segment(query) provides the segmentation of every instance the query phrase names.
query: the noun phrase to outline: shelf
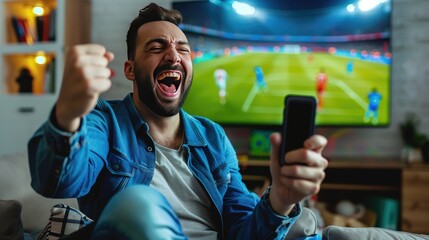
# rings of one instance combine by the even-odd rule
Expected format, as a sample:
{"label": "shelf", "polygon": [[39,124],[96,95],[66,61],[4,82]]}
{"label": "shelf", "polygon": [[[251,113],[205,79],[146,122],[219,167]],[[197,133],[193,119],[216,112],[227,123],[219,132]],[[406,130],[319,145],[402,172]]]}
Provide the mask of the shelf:
{"label": "shelf", "polygon": [[[407,166],[404,162],[390,158],[342,158],[334,160],[329,160],[328,168],[342,168],[365,169],[369,169],[367,168],[376,169],[380,168],[387,169],[400,169]],[[269,159],[250,159],[244,158],[239,160],[239,164],[245,166],[269,166]]]}
{"label": "shelf", "polygon": [[364,169],[399,169],[403,168],[406,164],[402,161],[398,159],[386,158],[340,158],[333,160],[329,160],[328,168],[341,168]]}
{"label": "shelf", "polygon": [[[0,0],[0,105],[2,112],[0,119],[0,131],[2,135],[0,139],[0,154],[8,154],[25,151],[27,141],[37,128],[47,119],[58,94],[63,70],[63,57],[65,46],[64,31],[69,28],[65,25],[65,0]],[[44,8],[37,15],[32,11],[35,6]]]}
{"label": "shelf", "polygon": [[29,45],[22,43],[14,43],[4,44],[4,47],[1,48],[0,53],[3,54],[25,54],[34,53],[42,51],[47,53],[52,52],[62,51],[62,47],[63,48],[61,44],[56,42],[40,42]]}
{"label": "shelf", "polygon": [[390,192],[399,191],[399,188],[397,187],[392,186],[376,185],[353,184],[345,184],[327,183],[323,183],[321,187],[322,190],[338,190],[357,191],[361,190],[362,191],[379,191]]}
{"label": "shelf", "polygon": [[[36,64],[35,61],[37,54],[33,53],[29,54],[4,54],[1,61],[5,69],[1,77],[2,77],[5,89],[1,92],[7,94],[28,93],[32,93],[36,95],[45,94],[51,94],[55,92],[56,86],[56,78],[57,76],[55,67],[57,57],[55,53],[54,54],[44,53],[43,55],[46,60],[46,64]],[[23,69],[27,69],[25,76],[23,73]],[[20,79],[25,79],[22,81],[18,80]]]}
{"label": "shelf", "polygon": [[264,166],[268,167],[269,165],[269,159],[265,159],[261,160],[239,160],[239,164],[243,166]]}
{"label": "shelf", "polygon": [[244,181],[264,181],[268,178],[266,176],[252,175],[244,175],[242,176]]}
{"label": "shelf", "polygon": [[[429,211],[429,197],[426,190],[429,180],[429,164],[421,163],[408,164],[402,161],[398,158],[336,158],[334,159],[328,159],[329,165],[325,171],[326,175],[318,195],[318,200],[326,203],[332,207],[341,200],[348,199],[354,202],[359,203],[365,202],[372,196],[383,198],[392,199],[399,202],[400,209],[398,213],[400,218],[398,224],[400,228],[397,230],[403,230],[409,232],[429,234],[427,215]],[[239,164],[243,175],[243,179],[249,189],[257,189],[263,186],[270,173],[268,159],[250,159],[246,156],[240,156]]]}

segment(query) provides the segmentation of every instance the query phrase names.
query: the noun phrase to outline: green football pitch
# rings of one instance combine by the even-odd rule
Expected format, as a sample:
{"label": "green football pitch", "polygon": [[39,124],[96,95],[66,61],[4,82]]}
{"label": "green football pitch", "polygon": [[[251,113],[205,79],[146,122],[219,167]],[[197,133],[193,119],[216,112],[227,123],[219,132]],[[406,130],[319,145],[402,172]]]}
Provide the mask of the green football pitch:
{"label": "green football pitch", "polygon": [[[354,69],[352,74],[348,74],[346,70],[346,63],[352,59],[325,53],[314,53],[311,60],[308,53],[295,54],[273,53],[247,53],[241,55],[215,58],[207,61],[194,63],[194,81],[184,108],[188,113],[207,117],[217,122],[225,124],[234,124],[277,125],[281,124],[284,98],[288,94],[296,94],[316,96],[315,87],[315,76],[323,66],[329,78],[323,102],[324,106],[317,110],[316,125],[363,125],[372,123],[364,123],[364,117],[368,102],[367,96],[373,87],[382,95],[379,111],[378,124],[388,124],[390,91],[389,80],[389,66],[385,64],[353,59]],[[226,103],[222,105],[219,100],[218,93],[213,74],[216,68],[223,68],[228,72]],[[255,66],[261,66],[263,70],[268,89],[264,91],[258,92],[255,83],[255,74],[253,70]]]}

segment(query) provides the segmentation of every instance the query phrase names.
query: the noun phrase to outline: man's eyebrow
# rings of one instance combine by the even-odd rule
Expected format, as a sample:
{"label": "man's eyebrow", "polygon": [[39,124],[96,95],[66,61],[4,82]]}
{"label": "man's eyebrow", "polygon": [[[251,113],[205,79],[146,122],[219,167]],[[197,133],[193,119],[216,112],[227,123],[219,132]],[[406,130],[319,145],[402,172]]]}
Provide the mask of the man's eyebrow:
{"label": "man's eyebrow", "polygon": [[[167,39],[163,38],[154,38],[147,41],[145,45],[147,46],[151,44],[152,43],[158,43],[163,45],[167,45],[169,41]],[[177,44],[182,45],[188,45],[189,47],[190,43],[184,40],[179,40],[178,39]]]}
{"label": "man's eyebrow", "polygon": [[168,41],[166,39],[162,38],[154,38],[150,39],[149,41],[147,41],[145,45],[147,46],[148,45],[152,43],[159,43],[164,45],[168,43]]}
{"label": "man's eyebrow", "polygon": [[183,45],[188,45],[189,46],[190,45],[188,41],[182,40],[177,41],[178,44]]}

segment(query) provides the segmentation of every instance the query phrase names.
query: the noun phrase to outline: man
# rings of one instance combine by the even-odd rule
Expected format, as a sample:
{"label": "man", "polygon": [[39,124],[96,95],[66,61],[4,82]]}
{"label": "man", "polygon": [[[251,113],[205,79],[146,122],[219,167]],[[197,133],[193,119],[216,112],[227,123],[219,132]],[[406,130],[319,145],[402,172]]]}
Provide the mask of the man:
{"label": "man", "polygon": [[324,68],[322,67],[316,76],[316,87],[317,103],[318,105],[317,106],[319,110],[323,107],[324,102],[323,100],[325,92],[327,87],[328,81],[328,76],[326,73]]}
{"label": "man", "polygon": [[259,66],[255,66],[254,69],[255,74],[256,78],[256,83],[255,81],[256,87],[258,92],[266,92],[268,89],[265,79],[263,71],[261,67]]}
{"label": "man", "polygon": [[109,89],[110,85],[108,64],[114,56],[102,46],[94,44],[77,46],[67,53],[62,88],[48,121],[35,134],[29,142],[29,157],[33,188],[44,196],[60,198],[78,198],[80,209],[96,222],[91,239],[283,239],[301,212],[299,201],[318,192],[328,161],[320,154],[326,143],[326,138],[316,135],[307,140],[304,148],[288,153],[285,157],[289,165],[280,168],[277,159],[281,135],[275,133],[271,138],[273,149],[271,160],[272,185],[261,199],[249,192],[241,180],[236,153],[222,128],[208,119],[188,115],[181,107],[191,86],[193,69],[189,44],[185,35],[178,27],[182,17],[178,12],[166,10],[153,3],[139,11],[139,16],[132,21],[127,35],[128,59],[124,65],[125,77],[133,83],[133,92],[120,101],[106,101],[99,99],[99,94]]}
{"label": "man", "polygon": [[219,68],[214,71],[214,77],[216,85],[218,89],[219,102],[223,105],[226,104],[226,84],[228,76],[227,71],[221,68]]}
{"label": "man", "polygon": [[371,122],[374,125],[378,124],[378,111],[380,103],[382,99],[382,95],[378,92],[376,88],[373,88],[368,94],[367,96],[368,100],[368,105],[367,109],[365,113],[364,122],[367,123]]}
{"label": "man", "polygon": [[346,72],[347,76],[352,77],[354,76],[354,62],[351,60],[347,62],[346,67]]}

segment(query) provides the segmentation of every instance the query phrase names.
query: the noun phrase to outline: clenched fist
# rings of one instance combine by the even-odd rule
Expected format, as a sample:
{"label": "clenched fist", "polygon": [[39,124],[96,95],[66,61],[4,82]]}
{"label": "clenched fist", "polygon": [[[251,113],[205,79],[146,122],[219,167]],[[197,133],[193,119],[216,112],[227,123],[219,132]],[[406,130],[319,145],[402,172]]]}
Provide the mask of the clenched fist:
{"label": "clenched fist", "polygon": [[70,132],[74,132],[78,130],[82,116],[90,112],[94,107],[100,94],[108,90],[111,85],[110,76],[111,78],[111,70],[107,67],[108,63],[112,61],[114,57],[113,53],[107,51],[104,46],[96,44],[87,44],[85,45],[77,45],[67,51],[65,58],[65,64],[61,89],[56,104],[56,109],[55,114],[57,123],[61,129]]}

